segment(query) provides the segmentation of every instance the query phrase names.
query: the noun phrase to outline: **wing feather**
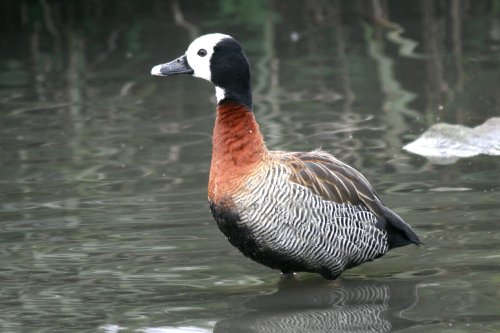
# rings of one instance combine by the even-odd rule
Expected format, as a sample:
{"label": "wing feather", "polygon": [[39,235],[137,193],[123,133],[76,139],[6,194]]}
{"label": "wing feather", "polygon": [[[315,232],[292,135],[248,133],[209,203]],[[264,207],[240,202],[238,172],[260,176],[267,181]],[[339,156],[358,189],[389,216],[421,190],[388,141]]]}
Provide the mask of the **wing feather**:
{"label": "wing feather", "polygon": [[355,205],[362,204],[377,216],[381,217],[383,213],[381,206],[382,204],[379,197],[366,179],[361,173],[327,153],[320,151],[307,152],[283,153],[280,155],[282,161],[288,165],[292,171],[291,181],[306,187],[324,199],[339,203],[349,203]]}
{"label": "wing feather", "polygon": [[381,199],[364,176],[355,169],[337,159],[328,153],[317,150],[312,152],[271,152],[279,162],[287,165],[292,172],[290,180],[298,184],[309,188],[312,192],[326,200],[338,203],[344,203],[354,205],[362,205],[379,218],[377,226],[384,229],[388,232],[388,240],[390,248],[402,246],[412,243],[418,245],[422,243],[419,238],[405,221],[382,203]]}

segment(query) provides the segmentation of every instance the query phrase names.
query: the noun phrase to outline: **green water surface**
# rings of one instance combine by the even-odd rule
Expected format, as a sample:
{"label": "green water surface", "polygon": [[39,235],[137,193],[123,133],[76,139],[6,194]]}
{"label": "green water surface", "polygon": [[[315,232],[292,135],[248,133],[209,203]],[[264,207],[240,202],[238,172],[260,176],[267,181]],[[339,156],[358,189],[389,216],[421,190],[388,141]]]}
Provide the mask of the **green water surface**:
{"label": "green water surface", "polygon": [[[401,149],[437,121],[475,126],[500,113],[500,1],[229,1],[40,1],[3,1],[0,40],[0,331],[6,332],[344,332],[500,332],[500,158],[480,155],[441,167]],[[279,273],[244,258],[220,233],[209,212],[206,194],[214,117],[214,89],[209,83],[189,77],[161,78],[149,76],[151,67],[181,55],[195,36],[213,31],[231,34],[243,44],[251,61],[255,114],[270,149],[309,150],[321,147],[362,171],[386,203],[412,225],[425,244],[397,249],[378,260],[345,272],[338,281],[328,282],[315,275],[302,273],[292,281],[281,280]]]}

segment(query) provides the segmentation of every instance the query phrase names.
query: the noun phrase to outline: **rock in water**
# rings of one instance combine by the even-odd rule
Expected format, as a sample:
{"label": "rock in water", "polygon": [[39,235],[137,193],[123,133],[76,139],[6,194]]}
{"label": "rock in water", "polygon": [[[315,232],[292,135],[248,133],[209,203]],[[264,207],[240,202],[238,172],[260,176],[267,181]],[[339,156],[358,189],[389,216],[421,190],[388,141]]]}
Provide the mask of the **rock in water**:
{"label": "rock in water", "polygon": [[491,155],[500,155],[500,117],[494,117],[489,119],[484,123],[476,127],[472,128],[461,125],[455,125],[444,123],[439,123],[434,125],[425,132],[416,140],[403,147],[406,151],[426,157],[433,163],[438,164],[450,164],[455,162],[460,158],[476,156],[480,154]]}

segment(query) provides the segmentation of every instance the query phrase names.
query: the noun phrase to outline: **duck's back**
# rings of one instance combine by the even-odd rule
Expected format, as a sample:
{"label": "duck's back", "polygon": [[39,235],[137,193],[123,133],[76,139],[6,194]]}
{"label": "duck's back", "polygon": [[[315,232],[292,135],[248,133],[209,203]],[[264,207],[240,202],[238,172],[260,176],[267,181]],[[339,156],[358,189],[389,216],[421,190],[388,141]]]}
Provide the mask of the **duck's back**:
{"label": "duck's back", "polygon": [[364,177],[354,169],[337,160],[330,155],[319,151],[306,153],[269,152],[268,158],[248,177],[238,191],[227,196],[231,203],[223,215],[220,210],[212,209],[220,229],[225,233],[231,243],[247,256],[270,267],[278,269],[285,273],[300,271],[317,272],[330,279],[336,278],[343,270],[380,257],[390,248],[418,242],[408,225],[382,204]]}

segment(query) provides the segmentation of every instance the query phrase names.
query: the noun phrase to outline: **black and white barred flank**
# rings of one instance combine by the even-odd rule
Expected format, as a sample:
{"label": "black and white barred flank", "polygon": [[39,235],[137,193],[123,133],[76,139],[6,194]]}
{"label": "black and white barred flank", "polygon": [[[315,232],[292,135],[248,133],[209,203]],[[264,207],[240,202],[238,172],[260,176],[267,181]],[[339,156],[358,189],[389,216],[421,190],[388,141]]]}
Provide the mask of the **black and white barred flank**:
{"label": "black and white barred flank", "polygon": [[[386,253],[391,247],[400,246],[389,242],[389,231],[385,227],[388,223],[395,222],[411,230],[402,220],[392,221],[388,218],[400,218],[394,213],[388,217],[382,214],[389,209],[382,205],[369,185],[363,184],[366,180],[351,168],[341,173],[336,170],[335,184],[341,184],[342,189],[329,190],[326,183],[322,182],[323,192],[314,188],[312,178],[319,184],[321,180],[313,168],[309,170],[309,182],[301,184],[293,174],[298,172],[297,163],[307,160],[318,165],[326,156],[329,163],[336,162],[330,155],[324,155],[319,152],[308,153],[316,156],[314,159],[310,156],[303,157],[306,153],[291,153],[271,152],[272,159],[260,167],[245,183],[242,189],[231,198],[232,206],[230,214],[222,215],[213,210],[220,229],[225,233],[231,243],[250,258],[270,267],[278,269],[285,273],[300,271],[317,272],[329,279],[333,279],[346,269],[377,258]],[[342,193],[357,188],[369,189],[370,193]],[[326,197],[324,193],[331,193],[341,197],[342,202],[336,197]],[[357,177],[345,178],[348,172]],[[362,201],[363,196],[370,200],[368,204]],[[333,168],[325,168],[326,173]]]}

